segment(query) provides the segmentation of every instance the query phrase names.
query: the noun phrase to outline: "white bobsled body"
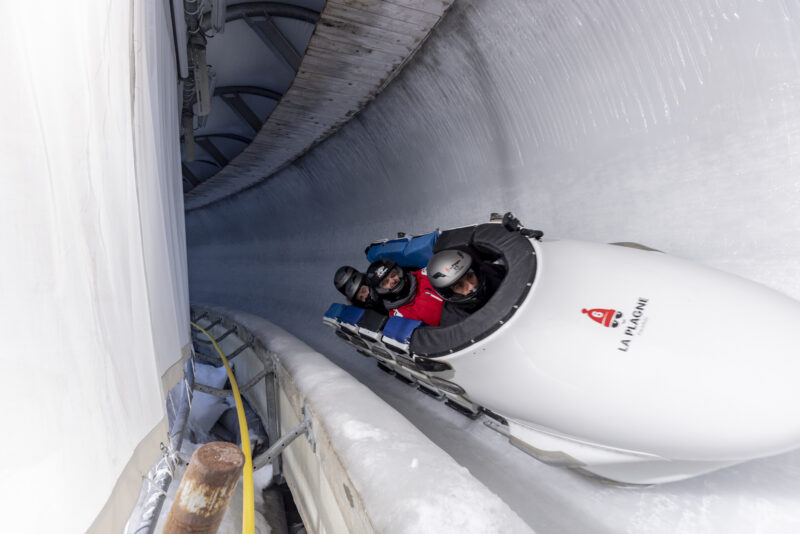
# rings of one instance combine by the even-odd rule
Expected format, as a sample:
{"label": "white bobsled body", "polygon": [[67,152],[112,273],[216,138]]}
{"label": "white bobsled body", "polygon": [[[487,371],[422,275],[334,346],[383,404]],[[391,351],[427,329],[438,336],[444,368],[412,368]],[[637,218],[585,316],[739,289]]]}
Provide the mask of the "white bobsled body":
{"label": "white bobsled body", "polygon": [[564,240],[531,241],[538,261],[532,287],[513,315],[494,332],[463,350],[435,358],[450,363],[452,370],[429,373],[462,386],[470,400],[507,418],[511,441],[544,461],[580,469],[617,482],[647,484],[683,479],[750,459],[777,454],[800,446],[800,354],[800,302],[748,280],[653,251]]}

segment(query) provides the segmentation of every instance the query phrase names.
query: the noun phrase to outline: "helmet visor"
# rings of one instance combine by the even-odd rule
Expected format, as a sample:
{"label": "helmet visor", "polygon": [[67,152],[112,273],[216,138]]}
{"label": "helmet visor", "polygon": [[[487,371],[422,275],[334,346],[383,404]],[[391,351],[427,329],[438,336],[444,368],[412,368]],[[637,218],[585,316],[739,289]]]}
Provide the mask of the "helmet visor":
{"label": "helmet visor", "polygon": [[435,288],[439,295],[446,300],[453,303],[470,302],[476,298],[481,284],[479,278],[472,268],[470,269],[454,283],[444,288]]}
{"label": "helmet visor", "polygon": [[404,276],[403,270],[398,265],[389,270],[380,278],[376,281],[375,288],[376,293],[383,296],[396,293],[403,288]]}
{"label": "helmet visor", "polygon": [[363,283],[364,276],[360,273],[356,272],[347,282],[344,288],[344,293],[347,299],[351,301],[355,301],[358,292]]}

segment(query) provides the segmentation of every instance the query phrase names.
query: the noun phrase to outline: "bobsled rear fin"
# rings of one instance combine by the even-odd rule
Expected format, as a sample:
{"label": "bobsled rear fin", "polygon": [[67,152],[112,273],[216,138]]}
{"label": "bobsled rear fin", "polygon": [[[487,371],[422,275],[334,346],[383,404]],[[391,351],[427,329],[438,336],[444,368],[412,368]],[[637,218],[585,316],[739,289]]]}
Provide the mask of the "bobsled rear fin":
{"label": "bobsled rear fin", "polygon": [[411,238],[404,238],[392,240],[381,243],[375,243],[369,246],[365,251],[368,262],[372,262],[378,259],[389,259],[404,267],[422,268],[426,266],[430,258],[433,254],[434,247],[439,237],[438,230],[431,233]]}
{"label": "bobsled rear fin", "polygon": [[[448,327],[418,329],[413,333],[410,343],[411,350],[416,354],[429,357],[441,356],[463,349],[493,333],[515,313],[516,308],[527,296],[535,276],[537,263],[533,247],[529,239],[516,232],[510,232],[501,225],[488,223],[477,226],[472,233],[470,246],[482,253],[501,257],[508,270],[506,275],[497,291],[482,308],[459,323]],[[447,232],[442,234],[443,239]]]}

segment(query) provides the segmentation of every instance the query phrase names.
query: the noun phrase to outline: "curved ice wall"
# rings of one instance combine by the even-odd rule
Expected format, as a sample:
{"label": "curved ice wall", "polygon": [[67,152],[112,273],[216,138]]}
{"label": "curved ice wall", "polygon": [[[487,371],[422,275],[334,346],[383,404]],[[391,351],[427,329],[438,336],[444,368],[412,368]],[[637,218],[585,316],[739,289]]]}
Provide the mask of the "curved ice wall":
{"label": "curved ice wall", "polygon": [[310,154],[255,189],[187,216],[192,297],[259,311],[292,329],[301,316],[316,324],[323,303],[335,297],[330,275],[341,262],[363,266],[362,250],[370,240],[393,236],[398,231],[415,232],[484,220],[491,211],[512,209],[527,223],[551,235],[600,241],[634,240],[752,278],[800,299],[800,281],[794,266],[800,250],[797,232],[800,225],[800,103],[799,99],[800,6],[793,2],[554,2],[459,0],[406,70],[358,117]]}
{"label": "curved ice wall", "polygon": [[0,187],[0,240],[4,244],[0,271],[0,324],[4,325],[1,358],[4,379],[0,395],[5,430],[0,448],[0,501],[4,510],[1,531],[19,533],[122,533],[142,486],[142,479],[161,455],[160,443],[169,443],[166,394],[183,375],[182,360],[190,356],[191,344],[178,124],[177,79],[170,12],[163,0],[105,1],[3,3],[3,13],[9,23],[0,37],[0,64],[4,65],[0,99],[4,106],[0,135]]}
{"label": "curved ice wall", "polygon": [[364,362],[320,325],[320,316],[337,295],[331,282],[334,269],[343,263],[365,268],[363,249],[370,241],[404,232],[416,233],[486,220],[491,211],[513,210],[527,225],[544,230],[547,235],[598,241],[635,241],[761,282],[800,299],[800,190],[800,6],[789,1],[604,1],[458,0],[417,56],[380,96],[337,134],[269,181],[236,197],[187,215],[191,299],[225,305],[257,313],[283,326],[364,379],[374,378]]}

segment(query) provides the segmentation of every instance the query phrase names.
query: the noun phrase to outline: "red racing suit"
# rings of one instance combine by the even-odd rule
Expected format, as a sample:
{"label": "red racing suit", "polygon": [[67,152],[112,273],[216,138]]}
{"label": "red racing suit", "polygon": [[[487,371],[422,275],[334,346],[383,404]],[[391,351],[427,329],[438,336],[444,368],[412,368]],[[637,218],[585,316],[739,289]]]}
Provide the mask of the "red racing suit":
{"label": "red racing suit", "polygon": [[409,302],[395,309],[390,310],[390,316],[399,316],[410,319],[420,320],[430,326],[439,326],[443,304],[443,300],[436,292],[433,288],[428,279],[425,269],[411,272],[411,275],[416,277],[417,285],[414,298]]}

